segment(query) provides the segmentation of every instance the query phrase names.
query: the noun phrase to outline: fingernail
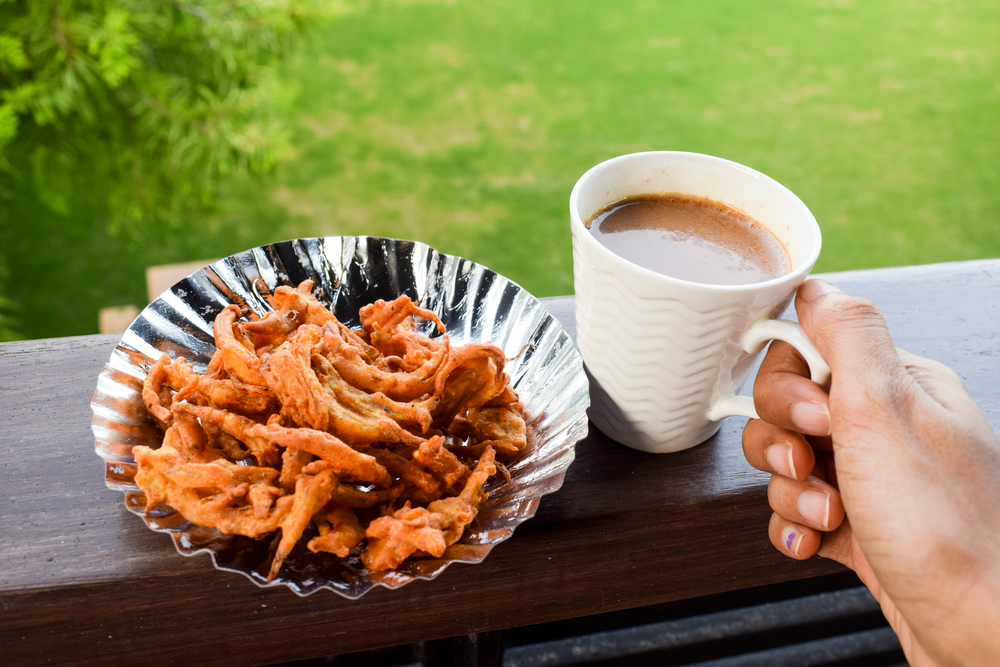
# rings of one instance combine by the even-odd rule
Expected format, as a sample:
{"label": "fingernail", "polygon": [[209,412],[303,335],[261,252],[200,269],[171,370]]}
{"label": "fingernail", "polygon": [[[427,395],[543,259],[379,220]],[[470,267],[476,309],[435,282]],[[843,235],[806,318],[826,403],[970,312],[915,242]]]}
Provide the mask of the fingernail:
{"label": "fingernail", "polygon": [[792,405],[790,412],[791,419],[796,428],[801,432],[812,435],[830,435],[831,431],[829,410],[826,404],[807,402],[799,402]]}
{"label": "fingernail", "polygon": [[796,556],[799,556],[799,551],[805,532],[798,526],[791,524],[785,527],[782,532],[781,537],[782,542],[786,549]]}
{"label": "fingernail", "polygon": [[805,490],[799,494],[796,500],[797,509],[803,518],[819,526],[824,530],[828,530],[829,526],[830,502],[830,495],[819,491],[809,490]]}
{"label": "fingernail", "polygon": [[765,450],[765,457],[768,463],[774,472],[778,474],[796,479],[797,477],[792,454],[794,449],[789,445],[783,444],[776,444],[768,446]]}
{"label": "fingernail", "polygon": [[804,282],[800,287],[798,291],[798,298],[805,302],[810,302],[825,294],[832,293],[842,293],[842,291],[832,284],[822,279],[811,279]]}

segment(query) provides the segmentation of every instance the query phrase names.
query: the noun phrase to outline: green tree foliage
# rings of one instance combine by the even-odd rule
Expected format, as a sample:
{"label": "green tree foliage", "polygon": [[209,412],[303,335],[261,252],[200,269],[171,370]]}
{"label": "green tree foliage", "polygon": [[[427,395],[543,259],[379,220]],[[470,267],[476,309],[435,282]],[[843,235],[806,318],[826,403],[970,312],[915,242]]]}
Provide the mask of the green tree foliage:
{"label": "green tree foliage", "polygon": [[[338,10],[321,0],[0,0],[0,204],[16,190],[30,188],[47,209],[65,215],[73,205],[74,180],[82,173],[101,186],[97,197],[106,204],[107,222],[115,232],[135,234],[148,224],[182,225],[210,208],[219,181],[232,171],[264,174],[290,152],[289,139],[280,120],[295,91],[279,82],[274,67],[286,56],[308,23]],[[11,323],[0,318],[0,332]]]}
{"label": "green tree foliage", "polygon": [[8,313],[13,307],[12,302],[3,295],[3,287],[8,278],[6,267],[2,256],[0,256],[0,342],[15,340],[19,338],[18,334],[13,330],[16,323]]}

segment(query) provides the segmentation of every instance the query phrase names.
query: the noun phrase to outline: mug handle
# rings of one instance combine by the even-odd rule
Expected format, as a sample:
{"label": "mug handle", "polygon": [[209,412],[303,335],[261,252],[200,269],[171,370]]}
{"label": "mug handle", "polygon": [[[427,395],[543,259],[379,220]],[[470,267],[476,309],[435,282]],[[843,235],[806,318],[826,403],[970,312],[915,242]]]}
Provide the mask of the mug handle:
{"label": "mug handle", "polygon": [[[830,379],[830,369],[804,331],[799,323],[794,321],[764,318],[752,325],[741,337],[740,344],[745,351],[752,354],[760,351],[766,343],[772,340],[781,340],[791,345],[803,356],[809,367],[812,381],[823,386]],[[751,396],[731,395],[720,398],[711,405],[707,413],[707,418],[711,421],[716,421],[729,416],[741,416],[755,419],[759,419]]]}

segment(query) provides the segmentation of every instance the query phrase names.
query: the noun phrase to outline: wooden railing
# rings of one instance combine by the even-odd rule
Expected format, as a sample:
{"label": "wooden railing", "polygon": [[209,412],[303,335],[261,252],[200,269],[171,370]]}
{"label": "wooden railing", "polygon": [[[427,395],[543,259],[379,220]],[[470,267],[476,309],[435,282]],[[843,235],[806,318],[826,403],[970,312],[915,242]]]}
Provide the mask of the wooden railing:
{"label": "wooden railing", "polygon": [[[122,494],[105,488],[103,462],[94,452],[90,404],[97,377],[118,340],[114,334],[0,344],[0,627],[6,664],[70,663],[244,665],[273,663],[522,626],[697,598],[783,582],[802,581],[840,571],[840,566],[818,558],[798,563],[779,555],[768,543],[767,475],[748,466],[739,445],[743,419],[728,419],[719,434],[707,443],[674,455],[648,455],[624,448],[594,431],[581,443],[561,490],[542,499],[537,515],[477,566],[454,565],[433,581],[413,583],[395,591],[376,589],[354,602],[325,591],[301,599],[284,587],[260,588],[241,576],[216,570],[208,556],[180,557],[166,535],[154,533],[124,507]],[[995,429],[1000,423],[1000,259],[841,273],[825,276],[846,291],[872,298],[882,308],[898,346],[946,363],[958,371]],[[572,297],[543,300],[569,331],[574,332]]]}

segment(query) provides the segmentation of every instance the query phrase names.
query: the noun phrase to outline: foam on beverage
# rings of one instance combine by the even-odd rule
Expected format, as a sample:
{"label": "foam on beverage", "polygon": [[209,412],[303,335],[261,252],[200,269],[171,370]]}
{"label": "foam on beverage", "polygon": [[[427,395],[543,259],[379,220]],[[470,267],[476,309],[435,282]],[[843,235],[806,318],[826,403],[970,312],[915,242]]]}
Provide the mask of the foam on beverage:
{"label": "foam on beverage", "polygon": [[587,223],[589,230],[600,243],[616,254],[647,269],[672,277],[699,283],[726,285],[752,284],[777,278],[791,271],[791,262],[783,245],[768,229],[745,214],[724,204],[701,197],[673,193],[641,195],[615,202],[598,211]]}

